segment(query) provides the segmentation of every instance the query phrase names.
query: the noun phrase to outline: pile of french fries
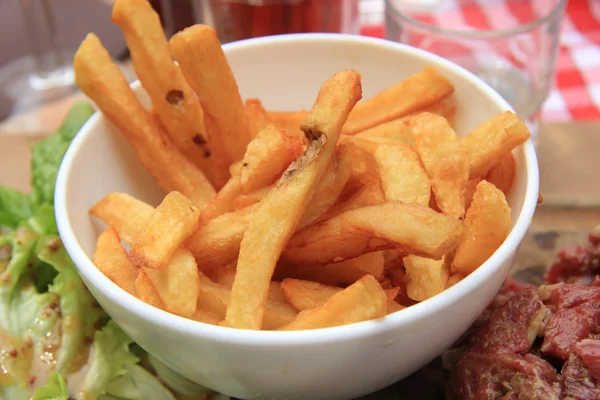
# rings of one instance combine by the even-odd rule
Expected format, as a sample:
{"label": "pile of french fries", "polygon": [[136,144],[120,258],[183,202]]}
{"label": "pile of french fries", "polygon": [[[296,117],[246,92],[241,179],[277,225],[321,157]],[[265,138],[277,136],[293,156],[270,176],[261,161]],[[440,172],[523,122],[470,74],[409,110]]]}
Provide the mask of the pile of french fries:
{"label": "pile of french fries", "polygon": [[90,213],[109,225],[99,236],[93,262],[104,274],[123,289],[156,308],[206,323],[242,329],[299,330],[338,326],[382,317],[438,294],[482,265],[502,243],[511,229],[511,213],[506,198],[515,176],[515,160],[510,152],[530,137],[526,126],[512,111],[499,114],[460,139],[451,126],[457,106],[451,81],[430,67],[366,100],[361,101],[361,76],[354,70],[341,70],[323,84],[310,111],[284,112],[266,111],[258,99],[243,100],[214,29],[200,24],[186,29],[167,41],[158,17],[146,0],[116,0],[112,20],[122,29],[138,76],[151,101],[152,109],[144,109],[97,37],[90,33],[78,49],[74,63],[77,84],[126,138],[147,170],[167,194],[156,208],[124,193],[110,193],[91,208]]}

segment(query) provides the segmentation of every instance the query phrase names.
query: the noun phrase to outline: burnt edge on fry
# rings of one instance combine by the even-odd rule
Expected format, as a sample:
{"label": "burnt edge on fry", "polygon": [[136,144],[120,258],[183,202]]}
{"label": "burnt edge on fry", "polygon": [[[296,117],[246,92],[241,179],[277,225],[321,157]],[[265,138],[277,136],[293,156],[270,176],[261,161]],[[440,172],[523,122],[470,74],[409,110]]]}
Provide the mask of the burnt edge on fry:
{"label": "burnt edge on fry", "polygon": [[[287,184],[296,173],[312,163],[321,152],[327,140],[327,135],[321,132],[317,131],[319,134],[311,137],[304,153],[290,164],[283,174],[276,187],[279,187]],[[313,130],[309,129],[307,130],[311,131]]]}
{"label": "burnt edge on fry", "polygon": [[183,102],[184,98],[184,94],[182,90],[171,90],[166,94],[165,98],[168,103],[172,105],[178,106]]}

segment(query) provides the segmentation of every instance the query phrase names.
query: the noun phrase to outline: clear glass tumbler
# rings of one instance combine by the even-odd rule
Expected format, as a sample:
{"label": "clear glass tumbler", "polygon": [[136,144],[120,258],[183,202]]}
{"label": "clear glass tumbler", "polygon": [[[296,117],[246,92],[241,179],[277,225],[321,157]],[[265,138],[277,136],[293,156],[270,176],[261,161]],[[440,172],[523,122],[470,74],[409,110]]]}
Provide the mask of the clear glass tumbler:
{"label": "clear glass tumbler", "polygon": [[216,30],[221,41],[225,43],[255,37],[292,33],[321,32],[344,33],[357,34],[359,30],[359,0],[193,0],[197,14],[197,21],[213,26]]}
{"label": "clear glass tumbler", "polygon": [[552,87],[561,29],[561,22],[567,0],[417,0],[386,0],[385,19],[385,38],[420,48],[439,55],[460,65],[479,76],[505,98],[515,110],[528,123],[535,143],[539,143],[537,136],[540,110]]}

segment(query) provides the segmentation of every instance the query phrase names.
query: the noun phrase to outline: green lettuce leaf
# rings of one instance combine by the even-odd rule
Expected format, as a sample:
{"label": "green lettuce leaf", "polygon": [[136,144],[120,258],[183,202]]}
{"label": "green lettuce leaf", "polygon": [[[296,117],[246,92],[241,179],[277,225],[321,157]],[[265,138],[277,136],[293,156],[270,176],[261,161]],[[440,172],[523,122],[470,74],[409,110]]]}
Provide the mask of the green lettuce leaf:
{"label": "green lettuce leaf", "polygon": [[41,205],[33,214],[27,221],[27,225],[35,232],[41,235],[43,234],[54,235],[58,235],[58,230],[55,217],[54,208],[52,205]]}
{"label": "green lettuce leaf", "polygon": [[61,375],[55,372],[56,373],[51,374],[46,385],[39,387],[35,392],[32,400],[69,400],[69,395],[65,381]]}
{"label": "green lettuce leaf", "polygon": [[32,190],[30,196],[30,203],[33,209],[36,209],[43,204],[52,205],[54,202],[54,191],[56,178],[59,167],[65,153],[75,135],[94,112],[93,108],[84,100],[73,105],[66,118],[59,130],[52,135],[36,143],[32,147]]}
{"label": "green lettuce leaf", "polygon": [[[30,264],[32,254],[38,235],[27,227],[21,226],[10,235],[10,244],[12,251],[10,260],[0,276],[0,291],[2,291],[4,296],[0,298],[0,301],[5,300],[10,301],[13,294],[19,290],[18,284],[22,277],[22,275]],[[0,319],[0,324],[3,322]]]}
{"label": "green lettuce leaf", "polygon": [[[106,388],[106,394],[120,399],[135,400],[176,400],[173,394],[161,384],[157,378],[145,369],[136,364],[134,365],[125,365],[126,372],[109,383]],[[204,397],[200,397],[202,400]]]}
{"label": "green lettuce leaf", "polygon": [[84,380],[81,391],[85,400],[95,400],[101,395],[107,394],[107,386],[114,380],[128,372],[127,367],[138,363],[139,359],[130,351],[130,346],[133,342],[113,321],[109,321],[107,325],[101,330],[96,332],[92,346],[91,359],[89,363],[89,370]]}
{"label": "green lettuce leaf", "polygon": [[14,228],[18,225],[18,223],[28,218],[31,214],[28,196],[14,189],[0,186],[0,225]]}
{"label": "green lettuce leaf", "polygon": [[95,301],[81,280],[59,237],[46,235],[39,238],[36,248],[36,255],[40,260],[54,268],[58,274],[49,288],[49,292],[58,295],[60,299],[60,307],[62,318],[62,336],[61,345],[56,355],[57,359],[56,370],[61,373],[69,373],[72,362],[86,346],[86,338],[92,338],[95,330],[95,325],[103,314],[100,308],[94,306]]}

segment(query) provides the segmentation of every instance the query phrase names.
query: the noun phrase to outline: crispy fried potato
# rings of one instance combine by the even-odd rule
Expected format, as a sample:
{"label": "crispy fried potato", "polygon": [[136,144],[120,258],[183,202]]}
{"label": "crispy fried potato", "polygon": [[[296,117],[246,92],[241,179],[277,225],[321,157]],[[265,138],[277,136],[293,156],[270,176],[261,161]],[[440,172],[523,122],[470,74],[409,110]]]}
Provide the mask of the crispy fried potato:
{"label": "crispy fried potato", "polygon": [[187,250],[179,247],[174,253],[167,266],[160,269],[153,269],[145,268],[144,271],[154,286],[163,304],[165,310],[181,316],[188,317],[192,315],[196,309],[196,304],[199,291],[199,282],[197,265],[192,254]]}
{"label": "crispy fried potato", "polygon": [[130,52],[135,72],[149,96],[157,115],[172,141],[187,158],[205,173],[210,181],[216,188],[220,188],[229,178],[227,167],[241,156],[227,160],[225,165],[217,165],[226,160],[213,143],[210,132],[205,125],[203,109],[196,95],[184,77],[179,66],[175,64],[169,50],[168,43],[158,15],[147,0],[117,0],[113,6],[112,19],[121,29]]}
{"label": "crispy fried potato", "polygon": [[[402,144],[414,147],[414,140],[410,123],[411,117],[407,116],[377,125],[355,135],[343,135],[343,139],[349,140],[358,145],[364,148],[371,153],[374,153],[378,145],[383,144],[391,144],[389,145]],[[362,141],[366,141],[367,145],[361,145]]]}
{"label": "crispy fried potato", "polygon": [[208,324],[215,325],[219,325],[221,321],[221,319],[215,314],[211,312],[199,309],[197,309],[189,318],[196,321]]}
{"label": "crispy fried potato", "polygon": [[455,247],[463,232],[463,222],[436,212],[425,206],[413,204],[391,203],[391,202],[346,212],[331,219],[298,231],[291,239],[281,257],[283,263],[295,265],[312,265],[325,264],[355,257],[367,252],[395,248],[410,254],[439,259]]}
{"label": "crispy fried potato", "polygon": [[298,112],[290,111],[269,111],[268,116],[273,123],[280,129],[288,133],[293,136],[298,136],[302,137],[303,133],[300,128],[301,126],[306,120],[308,116],[308,111],[303,110]]}
{"label": "crispy fried potato", "polygon": [[473,198],[473,196],[475,192],[476,187],[479,183],[482,180],[479,178],[475,178],[468,180],[465,186],[465,209],[469,208]]}
{"label": "crispy fried potato", "polygon": [[244,106],[246,115],[249,121],[250,131],[250,135],[252,139],[257,136],[258,133],[269,125],[273,124],[273,122],[270,118],[267,112],[259,99],[246,99]]}
{"label": "crispy fried potato", "polygon": [[302,128],[310,142],[304,155],[291,164],[277,184],[258,205],[241,243],[235,279],[224,323],[225,326],[244,329],[261,329],[268,288],[277,261],[283,249],[296,228],[309,202],[333,155],[343,125],[352,109],[361,96],[361,87],[360,76],[356,71],[346,70],[338,73],[324,83],[305,123]]}
{"label": "crispy fried potato", "polygon": [[514,181],[516,170],[516,161],[512,153],[509,153],[508,155],[501,159],[499,163],[492,168],[484,179],[493,184],[506,195],[507,195],[512,187]]}
{"label": "crispy fried potato", "polygon": [[400,145],[394,146],[380,146],[374,155],[376,161],[378,166],[386,201],[399,201],[405,203],[428,205],[430,200],[431,188],[430,181],[417,153],[409,147]]}
{"label": "crispy fried potato", "polygon": [[346,212],[365,207],[385,203],[385,196],[382,187],[381,182],[378,180],[364,186],[352,195],[347,200],[337,203],[332,207],[315,222],[319,223],[328,220]]}
{"label": "crispy fried potato", "polygon": [[299,310],[308,310],[322,306],[333,296],[343,290],[342,288],[325,285],[319,283],[306,280],[292,279],[286,279],[281,282],[281,288],[288,303],[290,304]]}
{"label": "crispy fried potato", "polygon": [[207,130],[210,134],[209,143],[213,151],[213,157],[217,164],[227,167],[233,162],[242,158],[251,139],[250,126],[238,88],[237,83],[228,62],[214,28],[206,25],[196,24],[176,33],[169,41],[169,50],[179,65],[184,76],[195,93],[204,111],[204,119]]}
{"label": "crispy fried potato", "polygon": [[243,192],[248,193],[265,186],[270,185],[277,180],[291,163],[301,154],[303,146],[299,140],[291,137],[281,131],[271,124],[264,129],[251,141],[243,158],[242,168],[240,174],[240,184]]}
{"label": "crispy fried potato", "polygon": [[446,288],[452,287],[453,286],[459,282],[464,278],[462,275],[458,274],[454,274],[449,276],[446,286]]}
{"label": "crispy fried potato", "polygon": [[483,179],[477,186],[472,201],[465,218],[465,230],[456,250],[451,269],[453,274],[459,273],[463,275],[467,275],[472,272],[485,262],[498,248],[505,240],[512,226],[511,211],[504,194],[492,184]]}
{"label": "crispy fried potato", "polygon": [[154,307],[165,310],[164,304],[161,299],[156,288],[148,276],[144,271],[140,269],[138,276],[135,283],[137,292],[139,299]]}
{"label": "crispy fried potato", "polygon": [[452,83],[434,68],[429,67],[416,74],[411,76],[403,81],[384,90],[373,97],[357,104],[344,127],[343,133],[350,135],[356,134],[379,124],[399,118],[431,106],[451,95],[454,90]]}
{"label": "crispy fried potato", "polygon": [[465,186],[469,176],[469,161],[456,134],[448,122],[442,117],[429,113],[421,113],[413,120],[413,133],[420,158],[431,180],[431,185],[437,205],[443,213],[458,218],[463,218],[465,210]]}
{"label": "crispy fried potato", "polygon": [[[216,267],[209,270],[205,271],[206,275],[214,282],[220,284],[228,289],[232,288],[235,277],[235,266],[228,266],[226,267]],[[281,289],[280,282],[270,281],[268,300],[276,302],[285,302],[286,300]]]}
{"label": "crispy fried potato", "polygon": [[446,261],[445,257],[439,260],[435,260],[411,255],[405,257],[403,261],[406,271],[405,279],[407,295],[412,299],[418,301],[424,301],[442,292],[446,287],[449,275],[450,266]]}
{"label": "crispy fried potato", "polygon": [[324,328],[354,323],[382,317],[387,314],[387,298],[385,293],[378,282],[371,275],[366,275],[354,284],[334,295],[323,306],[309,310],[301,311],[294,320],[294,321],[280,328],[280,330],[300,330]]}
{"label": "crispy fried potato", "polygon": [[121,245],[117,232],[114,228],[109,226],[101,234],[98,238],[95,251],[92,260],[95,265],[103,274],[120,287],[131,294],[137,297],[136,280],[140,270],[130,261],[125,250]]}
{"label": "crispy fried potato", "polygon": [[365,275],[370,274],[379,281],[384,278],[384,263],[383,252],[373,252],[363,254],[358,257],[339,262],[326,265],[306,266],[284,265],[278,265],[275,275],[277,279],[292,278],[308,280],[331,286],[347,286],[354,283]]}
{"label": "crispy fried potato", "polygon": [[338,198],[344,189],[351,175],[351,164],[352,160],[350,154],[347,150],[347,146],[343,145],[338,145],[335,155],[330,162],[325,173],[319,182],[318,186],[303,215],[298,229],[308,226],[325,214],[336,202]]}
{"label": "crispy fried potato", "polygon": [[351,175],[348,184],[349,189],[353,189],[360,188],[366,185],[374,183],[380,183],[380,178],[377,164],[372,154],[363,149],[358,146],[349,143],[345,143],[346,150],[350,155],[352,161],[351,164]]}
{"label": "crispy fried potato", "polygon": [[234,261],[238,256],[242,239],[251,218],[258,204],[233,212],[224,214],[212,220],[197,231],[186,241],[185,247],[189,249],[194,255],[200,269],[205,269],[220,265],[226,265]]}
{"label": "crispy fried potato", "polygon": [[235,198],[233,204],[234,210],[238,210],[249,206],[259,202],[267,195],[269,191],[273,189],[274,185],[261,188],[249,193],[241,194]]}
{"label": "crispy fried potato", "polygon": [[[221,319],[225,316],[227,307],[231,294],[230,290],[208,279],[204,274],[200,273],[200,292],[198,300],[198,309],[212,313]],[[296,310],[291,306],[282,302],[267,301],[265,307],[263,329],[272,330],[290,323],[294,319],[297,314]]]}
{"label": "crispy fried potato", "polygon": [[524,122],[516,115],[510,111],[505,111],[486,121],[472,131],[461,139],[461,143],[465,150],[469,159],[470,167],[470,178],[485,177],[487,173],[505,157],[516,147],[529,139],[530,133]]}
{"label": "crispy fried potato", "polygon": [[243,162],[243,160],[238,160],[230,165],[229,169],[231,177],[235,176],[239,176],[240,175]]}
{"label": "crispy fried potato", "polygon": [[160,187],[167,192],[179,191],[191,199],[199,206],[203,206],[213,198],[216,193],[213,187],[202,171],[188,160],[171,141],[149,114],[141,105],[118,67],[112,62],[111,57],[95,35],[89,34],[82,43],[75,56],[74,63],[75,80],[78,86],[90,99],[94,101],[110,121],[119,129],[135,151],[138,157],[146,169],[154,178]]}
{"label": "crispy fried potato", "polygon": [[98,202],[90,209],[89,213],[100,219],[109,225],[115,228],[121,240],[122,240],[130,246],[133,246],[135,239],[139,234],[146,223],[152,216],[155,211],[154,207],[125,193],[112,192]]}
{"label": "crispy fried potato", "polygon": [[130,253],[130,257],[136,265],[146,268],[157,269],[167,266],[176,249],[198,228],[200,210],[187,198],[178,192],[170,192],[164,199],[150,218],[145,224],[135,239]]}
{"label": "crispy fried potato", "polygon": [[232,176],[217,194],[215,198],[209,203],[206,206],[202,211],[200,219],[200,225],[204,225],[216,217],[235,210],[234,201],[242,192],[239,176]]}

